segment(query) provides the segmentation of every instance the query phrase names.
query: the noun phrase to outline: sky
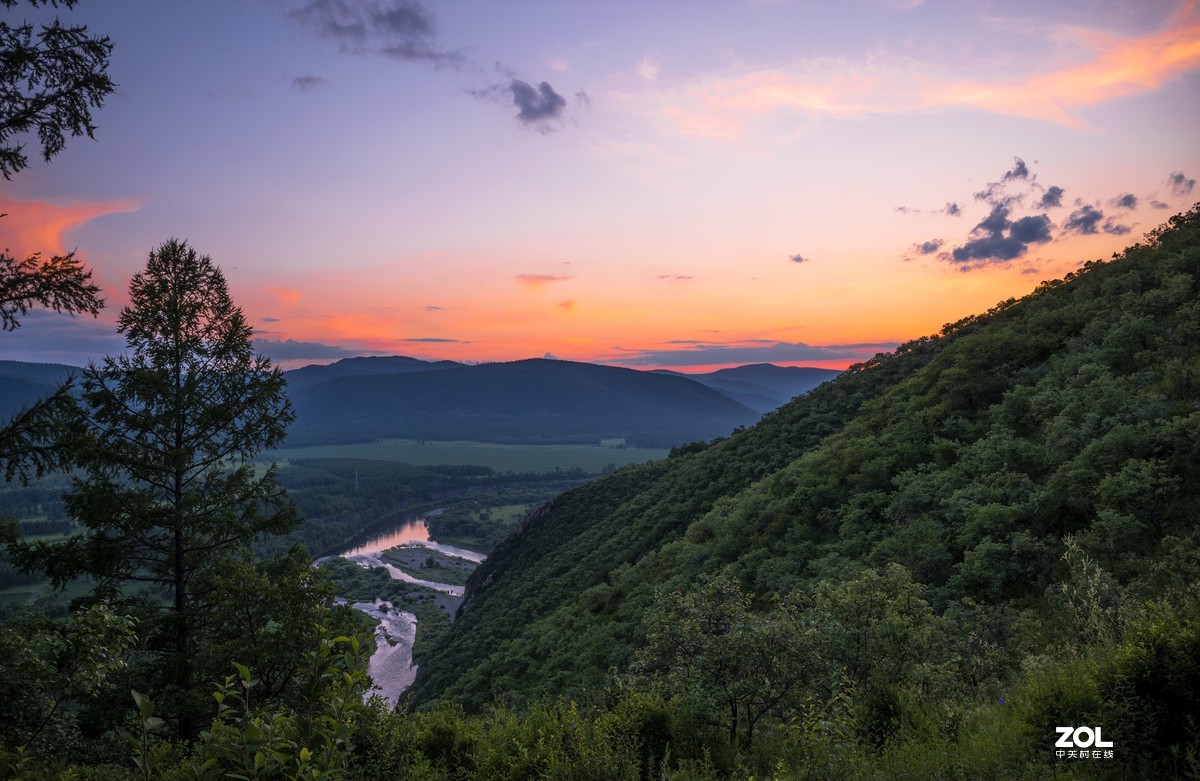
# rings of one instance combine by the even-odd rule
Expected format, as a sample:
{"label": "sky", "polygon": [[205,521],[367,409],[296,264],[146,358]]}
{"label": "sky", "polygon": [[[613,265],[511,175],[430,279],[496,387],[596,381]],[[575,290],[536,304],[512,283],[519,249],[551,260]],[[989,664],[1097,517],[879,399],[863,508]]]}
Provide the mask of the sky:
{"label": "sky", "polygon": [[815,0],[454,2],[403,0],[81,0],[74,10],[0,9],[11,23],[55,14],[115,43],[109,73],[119,86],[94,115],[95,139],[74,138],[46,165],[39,159],[0,186],[0,245],[16,256],[74,250],[93,270],[109,304],[96,320],[36,312],[0,339],[0,358],[83,364],[124,347],[115,325],[131,277],[168,238],[181,238],[220,266],[264,353],[286,368],[365,354],[493,362],[546,356],[624,366],[698,371],[756,362],[841,368],[940,328],[1121,249],[1200,199],[1200,10],[1194,2]]}

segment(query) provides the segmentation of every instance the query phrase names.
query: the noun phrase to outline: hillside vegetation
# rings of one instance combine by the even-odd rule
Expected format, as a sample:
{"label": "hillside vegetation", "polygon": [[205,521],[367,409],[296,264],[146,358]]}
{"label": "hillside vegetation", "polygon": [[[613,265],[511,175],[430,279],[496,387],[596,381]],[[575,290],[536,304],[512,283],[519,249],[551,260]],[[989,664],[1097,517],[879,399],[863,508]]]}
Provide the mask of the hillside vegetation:
{"label": "hillside vegetation", "polygon": [[[1200,212],[1197,207],[1108,262],[1094,262],[1016,302],[1011,300],[858,366],[726,440],[677,450],[667,461],[632,467],[566,493],[532,516],[474,572],[460,617],[435,651],[421,662],[413,703],[447,698],[472,710],[501,698],[510,705],[562,694],[581,696],[613,681],[612,673],[649,667],[667,616],[686,627],[688,611],[730,611],[744,592],[753,616],[801,615],[824,651],[792,698],[834,696],[837,671],[852,678],[862,704],[857,713],[880,742],[915,718],[912,701],[941,701],[957,717],[928,727],[946,741],[967,725],[961,708],[982,694],[1024,689],[1024,750],[1048,754],[1058,726],[1102,722],[1124,735],[1123,752],[1196,767],[1196,714],[1200,709],[1200,634],[1195,599],[1200,578],[1200,266]],[[745,707],[733,715],[733,733],[753,728]],[[691,669],[671,651],[666,667]]]}

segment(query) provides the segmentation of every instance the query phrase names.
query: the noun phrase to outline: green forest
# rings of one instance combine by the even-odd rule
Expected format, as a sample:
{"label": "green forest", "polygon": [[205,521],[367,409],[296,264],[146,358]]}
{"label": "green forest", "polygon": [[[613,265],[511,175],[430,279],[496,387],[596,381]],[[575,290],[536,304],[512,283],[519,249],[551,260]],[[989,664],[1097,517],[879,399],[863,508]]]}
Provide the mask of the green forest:
{"label": "green forest", "polygon": [[[133,304],[122,313],[133,356],[84,371],[77,404],[33,410],[5,428],[6,459],[15,480],[66,467],[77,470],[61,507],[78,532],[66,541],[23,539],[15,523],[5,533],[14,566],[63,586],[82,575],[91,586],[63,611],[9,611],[0,627],[0,762],[10,778],[134,778],[595,779],[1189,777],[1200,773],[1200,520],[1193,487],[1200,483],[1200,213],[1197,206],[1122,253],[859,365],[728,438],[679,446],[665,460],[631,466],[566,490],[525,517],[472,574],[458,618],[419,639],[417,683],[394,713],[370,694],[365,662],[374,642],[367,619],[335,603],[333,583],[297,542],[320,546],[361,529],[315,529],[300,519],[345,501],[342,516],[361,520],[389,510],[379,486],[412,482],[405,502],[481,487],[496,504],[519,505],[531,478],[482,470],[326,460],[264,470],[250,456],[279,437],[288,412],[272,366],[256,363],[216,268],[181,242],[162,245],[133,285]],[[186,290],[197,317],[225,328],[221,350],[154,315],[168,290]],[[399,584],[372,583],[378,574],[338,565],[343,591],[368,597],[386,587],[431,618],[439,609]],[[469,533],[480,515],[461,511],[446,517],[447,532]],[[163,542],[184,539],[185,555]]]}

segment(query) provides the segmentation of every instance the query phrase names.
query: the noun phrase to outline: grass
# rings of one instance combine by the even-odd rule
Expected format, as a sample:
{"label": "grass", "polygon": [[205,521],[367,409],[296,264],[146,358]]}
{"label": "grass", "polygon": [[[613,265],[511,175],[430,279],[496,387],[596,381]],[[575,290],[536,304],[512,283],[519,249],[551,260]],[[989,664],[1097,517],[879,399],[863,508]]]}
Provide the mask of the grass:
{"label": "grass", "polygon": [[598,474],[610,466],[617,467],[665,458],[670,452],[666,449],[608,447],[600,445],[518,445],[458,441],[452,442],[405,440],[385,440],[379,442],[344,445],[328,445],[297,448],[284,448],[261,452],[259,459],[265,461],[277,461],[313,458],[354,458],[393,461],[417,465],[464,465],[487,466],[499,472],[520,473],[541,473],[577,469]]}
{"label": "grass", "polygon": [[[382,557],[410,576],[427,581],[458,586],[463,586],[475,568],[475,564],[427,548],[409,548],[401,547],[391,549],[382,553]],[[434,566],[425,566],[430,562]]]}

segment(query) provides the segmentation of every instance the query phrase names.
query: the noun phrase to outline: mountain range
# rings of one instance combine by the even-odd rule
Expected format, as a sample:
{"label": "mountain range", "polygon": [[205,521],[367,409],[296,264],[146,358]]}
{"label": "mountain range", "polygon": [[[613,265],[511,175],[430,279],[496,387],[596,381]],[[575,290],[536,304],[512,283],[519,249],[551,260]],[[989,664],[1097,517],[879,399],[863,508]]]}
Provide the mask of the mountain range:
{"label": "mountain range", "polygon": [[[754,364],[701,375],[641,371],[586,363],[541,359],[472,365],[399,356],[347,358],[329,365],[312,365],[284,372],[297,417],[289,432],[289,446],[366,442],[389,438],[536,443],[594,443],[603,440],[624,440],[631,445],[665,447],[727,435],[736,428],[754,423],[761,414],[838,373],[832,370]],[[38,398],[47,395],[76,368],[63,365],[0,361],[0,418],[6,418]]]}

